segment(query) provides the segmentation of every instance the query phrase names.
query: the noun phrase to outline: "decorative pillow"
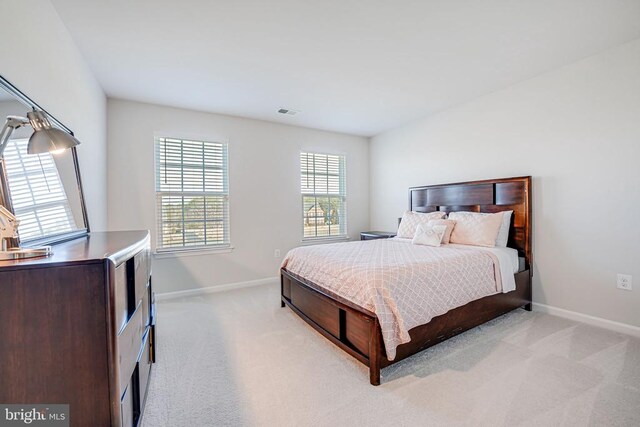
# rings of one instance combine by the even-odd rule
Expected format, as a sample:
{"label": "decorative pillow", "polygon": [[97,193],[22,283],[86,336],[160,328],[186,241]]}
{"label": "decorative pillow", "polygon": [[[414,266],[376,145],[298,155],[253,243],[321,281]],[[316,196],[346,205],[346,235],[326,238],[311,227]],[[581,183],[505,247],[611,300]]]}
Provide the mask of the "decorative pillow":
{"label": "decorative pillow", "polygon": [[447,227],[446,225],[431,225],[419,224],[416,228],[415,234],[412,240],[412,244],[433,246],[437,247],[441,245],[442,240],[445,234]]}
{"label": "decorative pillow", "polygon": [[502,222],[503,216],[502,212],[492,214],[471,212],[450,212],[449,219],[457,221],[451,236],[450,242],[454,243],[477,246],[494,247]]}
{"label": "decorative pillow", "polygon": [[441,212],[421,213],[410,211],[406,211],[403,215],[398,230],[397,237],[404,238],[413,238],[415,234],[417,226],[420,224],[427,224],[430,220],[437,219],[443,219],[447,212]]}
{"label": "decorative pillow", "polygon": [[513,210],[508,211],[503,211],[503,216],[501,225],[496,240],[495,246],[500,247],[506,247],[507,245],[512,213],[513,215]]}
{"label": "decorative pillow", "polygon": [[446,230],[442,240],[442,244],[448,244],[450,241],[451,234],[455,226],[456,221],[448,219],[439,219],[435,220],[431,220],[426,224],[430,226],[438,225],[442,225],[446,226]]}

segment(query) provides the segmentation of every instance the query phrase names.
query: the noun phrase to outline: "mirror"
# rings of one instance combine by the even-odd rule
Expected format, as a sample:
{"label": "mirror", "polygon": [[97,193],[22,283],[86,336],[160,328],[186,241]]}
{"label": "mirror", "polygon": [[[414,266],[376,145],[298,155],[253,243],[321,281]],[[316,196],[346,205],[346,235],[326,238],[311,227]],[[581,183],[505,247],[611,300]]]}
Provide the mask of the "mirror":
{"label": "mirror", "polygon": [[[27,154],[27,146],[29,138],[33,132],[33,128],[27,125],[16,129],[11,135],[0,161],[0,203],[16,216],[19,221],[18,232],[19,240],[15,245],[28,246],[46,245],[67,240],[86,235],[89,230],[80,177],[76,147],[57,153]],[[7,116],[26,116],[30,110],[44,110],[7,81],[0,75],[0,127],[5,121]],[[74,134],[48,113],[47,114],[52,125],[68,133]]]}

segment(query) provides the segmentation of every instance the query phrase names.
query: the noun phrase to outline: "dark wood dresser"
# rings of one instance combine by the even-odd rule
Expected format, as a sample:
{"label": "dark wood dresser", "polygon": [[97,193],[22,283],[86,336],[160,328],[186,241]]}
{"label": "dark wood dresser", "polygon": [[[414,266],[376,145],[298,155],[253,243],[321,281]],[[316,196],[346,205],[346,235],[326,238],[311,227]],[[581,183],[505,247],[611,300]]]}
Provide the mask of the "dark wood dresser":
{"label": "dark wood dresser", "polygon": [[69,404],[71,426],[135,426],[141,421],[152,364],[155,358],[155,309],[151,278],[149,233],[145,231],[91,233],[86,237],[55,245],[51,257],[17,261],[0,261],[0,402],[20,404]]}

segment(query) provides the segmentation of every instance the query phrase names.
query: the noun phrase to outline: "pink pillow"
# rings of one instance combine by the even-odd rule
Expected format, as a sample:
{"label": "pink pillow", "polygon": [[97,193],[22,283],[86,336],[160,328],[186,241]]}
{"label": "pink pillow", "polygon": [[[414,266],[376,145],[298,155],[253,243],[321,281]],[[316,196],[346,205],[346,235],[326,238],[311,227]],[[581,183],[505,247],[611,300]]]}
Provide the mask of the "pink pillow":
{"label": "pink pillow", "polygon": [[412,244],[417,245],[423,245],[439,247],[441,245],[446,229],[447,225],[429,225],[419,224],[416,229],[416,233],[412,240]]}
{"label": "pink pillow", "polygon": [[446,230],[441,243],[444,244],[448,244],[450,241],[451,235],[456,223],[456,221],[448,219],[438,219],[434,220],[430,220],[428,223],[429,226],[438,225],[442,225],[446,226]]}
{"label": "pink pillow", "polygon": [[398,230],[397,237],[413,239],[418,225],[422,224],[426,225],[430,220],[444,218],[447,212],[441,212],[421,213],[410,211],[406,211],[403,215]]}
{"label": "pink pillow", "polygon": [[499,230],[502,223],[503,213],[499,212],[494,214],[479,213],[471,212],[450,212],[448,218],[457,222],[451,235],[450,243],[489,247],[494,247]]}

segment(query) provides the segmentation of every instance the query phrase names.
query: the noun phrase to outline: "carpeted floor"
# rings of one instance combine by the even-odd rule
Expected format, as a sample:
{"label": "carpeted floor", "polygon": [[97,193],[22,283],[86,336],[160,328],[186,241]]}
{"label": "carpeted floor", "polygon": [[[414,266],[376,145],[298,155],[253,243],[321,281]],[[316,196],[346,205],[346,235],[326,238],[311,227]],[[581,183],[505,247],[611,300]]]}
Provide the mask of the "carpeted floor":
{"label": "carpeted floor", "polygon": [[499,426],[586,426],[640,426],[640,340],[624,335],[548,315],[517,310],[383,370],[381,387],[369,386],[367,368],[335,347],[307,325],[287,308],[279,308],[279,285],[275,284],[158,303],[158,363],[154,366],[144,418],[144,427],[172,426],[431,426],[448,425]]}

